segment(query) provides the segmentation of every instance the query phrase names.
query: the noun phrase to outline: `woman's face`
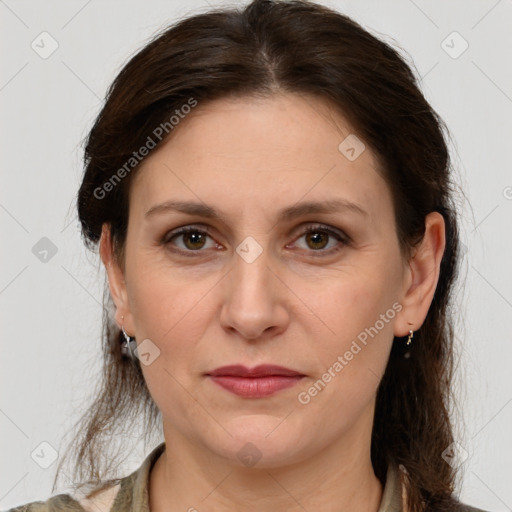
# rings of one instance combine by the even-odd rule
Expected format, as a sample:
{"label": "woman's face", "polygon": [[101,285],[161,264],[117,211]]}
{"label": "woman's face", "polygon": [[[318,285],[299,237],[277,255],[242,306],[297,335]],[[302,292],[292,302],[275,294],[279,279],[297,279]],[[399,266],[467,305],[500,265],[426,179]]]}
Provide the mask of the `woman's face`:
{"label": "woman's face", "polygon": [[[266,467],[301,461],[341,441],[348,449],[361,450],[371,432],[376,390],[385,369],[394,335],[404,336],[408,331],[397,332],[397,320],[403,316],[401,301],[412,281],[400,255],[390,192],[385,180],[376,171],[377,162],[370,149],[355,144],[350,127],[321,101],[293,94],[280,94],[268,99],[249,98],[221,100],[198,106],[175,127],[171,139],[148,156],[132,183],[125,255],[125,272],[116,299],[119,323],[143,345],[142,368],[150,392],[162,414],[166,436],[182,440],[218,456],[247,465],[247,454]],[[288,387],[264,396],[241,396],[217,384],[207,373],[226,365],[243,365],[249,368],[264,364],[279,365],[304,375]],[[171,202],[196,204],[198,212],[190,213],[160,206]],[[179,227],[194,227],[193,233],[175,234]],[[335,206],[336,202],[351,202],[359,207]],[[330,212],[319,209],[331,205]]]}

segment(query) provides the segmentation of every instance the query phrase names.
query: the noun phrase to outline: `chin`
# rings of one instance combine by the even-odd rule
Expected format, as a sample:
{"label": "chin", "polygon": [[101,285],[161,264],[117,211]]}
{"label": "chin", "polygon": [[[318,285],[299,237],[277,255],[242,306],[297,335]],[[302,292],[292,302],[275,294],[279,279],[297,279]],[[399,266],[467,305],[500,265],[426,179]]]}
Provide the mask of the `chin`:
{"label": "chin", "polygon": [[311,445],[303,436],[295,435],[282,424],[276,428],[282,420],[268,416],[269,420],[260,423],[253,419],[249,425],[249,417],[246,417],[246,422],[235,425],[231,423],[225,425],[226,430],[232,435],[226,433],[217,443],[209,445],[209,449],[213,452],[241,467],[253,468],[277,468],[298,462],[306,457],[305,452],[308,448],[300,446],[304,443]]}

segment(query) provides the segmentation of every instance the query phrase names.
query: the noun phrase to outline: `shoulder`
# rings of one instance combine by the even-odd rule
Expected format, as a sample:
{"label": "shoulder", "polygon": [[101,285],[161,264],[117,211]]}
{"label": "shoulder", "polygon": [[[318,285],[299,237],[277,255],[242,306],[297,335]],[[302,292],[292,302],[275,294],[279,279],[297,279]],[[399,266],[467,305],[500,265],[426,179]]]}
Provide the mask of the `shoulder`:
{"label": "shoulder", "polygon": [[459,503],[459,507],[457,510],[457,512],[490,512],[479,508],[472,507],[472,506],[461,503]]}
{"label": "shoulder", "polygon": [[80,486],[81,490],[67,494],[59,494],[44,501],[36,501],[21,505],[1,512],[123,512],[139,510],[149,510],[148,495],[148,482],[150,471],[157,459],[165,449],[165,442],[162,442],[148,455],[140,467],[124,478],[117,478],[103,482],[99,487],[93,482],[90,487],[86,485]]}
{"label": "shoulder", "polygon": [[[392,464],[390,464],[387,477],[390,482],[390,495],[391,493],[391,488],[396,486],[397,488],[394,492],[394,498],[389,497],[390,503],[394,499],[394,509],[392,505],[388,510],[394,510],[402,512],[409,512],[409,509],[407,505],[407,489],[405,482],[407,475],[405,468],[401,465],[397,467]],[[486,510],[474,507],[461,502],[456,499],[455,503],[448,508],[450,512],[491,512]],[[401,486],[401,508],[398,502],[400,493],[397,489]],[[396,485],[395,480],[399,474],[398,480],[400,483]],[[382,508],[382,512],[387,511],[388,507]],[[448,510],[446,506],[442,510]],[[429,511],[432,508],[427,507]],[[436,510],[440,510],[437,507]],[[378,512],[381,512],[380,508]]]}
{"label": "shoulder", "polygon": [[118,492],[120,488],[120,484],[91,493],[83,497],[74,496],[69,494],[59,494],[50,498],[45,501],[36,501],[14,507],[4,512],[110,512]]}
{"label": "shoulder", "polygon": [[60,494],[55,496],[54,496],[45,501],[36,501],[17,506],[4,512],[62,512],[66,511],[75,512],[84,512],[84,508],[69,494]]}

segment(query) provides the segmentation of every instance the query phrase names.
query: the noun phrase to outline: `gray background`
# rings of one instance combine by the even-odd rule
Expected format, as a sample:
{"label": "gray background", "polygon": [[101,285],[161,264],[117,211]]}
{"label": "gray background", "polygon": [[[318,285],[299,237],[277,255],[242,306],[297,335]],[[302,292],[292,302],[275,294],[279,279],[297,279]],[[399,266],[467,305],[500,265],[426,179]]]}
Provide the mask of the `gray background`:
{"label": "gray background", "polygon": [[[110,1],[88,0],[46,1],[0,0],[0,33],[2,53],[2,71],[0,79],[1,131],[1,161],[0,218],[2,233],[2,262],[0,269],[1,344],[0,451],[0,509],[49,496],[56,464],[40,467],[51,462],[53,450],[60,452],[65,446],[64,440],[94,389],[100,360],[99,345],[103,272],[97,256],[87,252],[81,241],[73,203],[81,178],[82,141],[101,106],[106,89],[127,59],[157,31],[180,17],[223,4],[219,2],[191,1]],[[465,256],[457,297],[459,364],[457,375],[460,416],[457,425],[460,446],[455,449],[463,466],[463,479],[458,489],[463,501],[493,511],[512,510],[511,460],[512,391],[511,360],[512,276],[511,253],[512,177],[510,158],[512,135],[512,1],[331,0],[323,3],[351,16],[376,35],[403,48],[403,54],[415,63],[424,94],[448,125],[452,135],[451,151],[459,182],[468,198],[460,207],[464,217],[462,228]],[[147,452],[136,442],[125,471],[136,469]],[[52,44],[59,46],[49,57]]]}

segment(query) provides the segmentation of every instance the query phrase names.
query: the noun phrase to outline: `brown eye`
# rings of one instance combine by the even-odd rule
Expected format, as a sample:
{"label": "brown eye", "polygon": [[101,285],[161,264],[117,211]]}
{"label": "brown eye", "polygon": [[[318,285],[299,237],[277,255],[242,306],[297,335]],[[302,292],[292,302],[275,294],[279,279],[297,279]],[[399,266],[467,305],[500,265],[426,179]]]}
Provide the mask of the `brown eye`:
{"label": "brown eye", "polygon": [[[322,225],[309,227],[298,239],[304,238],[305,242],[304,246],[302,248],[315,256],[329,255],[350,245],[351,240],[346,234]],[[330,243],[332,245],[328,247]]]}
{"label": "brown eye", "polygon": [[305,235],[308,242],[311,243],[311,248],[316,250],[317,249],[323,249],[328,243],[329,239],[329,235],[324,232],[316,231],[310,231]]}
{"label": "brown eye", "polygon": [[205,236],[202,232],[194,231],[193,232],[185,233],[181,235],[185,245],[188,249],[195,250],[200,249],[204,246],[205,242]]}
{"label": "brown eye", "polygon": [[[208,238],[211,238],[207,231],[190,226],[188,226],[169,233],[164,236],[161,243],[165,246],[175,246],[172,250],[189,255],[195,252],[197,253],[204,252],[203,249],[207,248],[207,242]],[[212,240],[212,245],[209,247],[215,247],[215,244]],[[181,243],[175,243],[175,241],[181,241]]]}
{"label": "brown eye", "polygon": [[[198,228],[193,226],[187,226],[165,234],[161,242],[165,246],[169,246],[169,250],[188,256],[198,256],[208,248],[214,248],[218,247],[207,230]],[[306,244],[301,248],[316,257],[317,256],[329,255],[340,250],[349,245],[351,240],[346,234],[322,225],[317,226],[313,226],[303,232],[299,239],[304,238]],[[207,246],[209,238],[211,241],[211,245]],[[181,244],[176,242],[181,240]]]}

